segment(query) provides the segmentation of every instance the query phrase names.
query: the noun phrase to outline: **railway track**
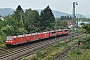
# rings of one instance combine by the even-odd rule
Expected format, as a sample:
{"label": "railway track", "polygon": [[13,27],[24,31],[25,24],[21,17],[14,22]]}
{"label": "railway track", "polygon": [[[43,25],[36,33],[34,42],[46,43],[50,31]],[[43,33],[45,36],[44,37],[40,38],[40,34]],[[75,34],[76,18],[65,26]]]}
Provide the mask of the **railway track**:
{"label": "railway track", "polygon": [[[59,53],[53,58],[50,60],[63,60],[66,55],[77,46],[78,42],[75,43],[71,46],[67,47],[65,50]],[[81,38],[82,41],[86,39]]]}
{"label": "railway track", "polygon": [[78,43],[73,44],[75,45],[67,47],[64,51],[61,52],[52,59],[50,60],[62,60],[69,52],[72,48],[75,48],[73,46],[74,46]]}
{"label": "railway track", "polygon": [[[53,39],[47,40],[41,42],[35,43],[25,47],[20,48],[10,52],[0,55],[0,60],[21,60],[19,59],[23,58],[23,56],[27,56],[32,54],[39,49],[44,49],[44,48],[53,44],[60,41],[64,40],[68,38],[71,38],[72,37],[72,33],[71,35],[59,37],[57,39]],[[82,33],[80,33],[75,34],[78,35]]]}

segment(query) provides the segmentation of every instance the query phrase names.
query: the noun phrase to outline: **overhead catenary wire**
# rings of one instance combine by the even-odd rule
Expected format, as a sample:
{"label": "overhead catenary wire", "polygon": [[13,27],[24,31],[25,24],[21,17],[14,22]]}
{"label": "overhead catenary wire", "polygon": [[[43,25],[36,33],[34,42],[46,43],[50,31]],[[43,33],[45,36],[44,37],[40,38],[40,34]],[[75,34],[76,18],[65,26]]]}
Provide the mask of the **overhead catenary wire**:
{"label": "overhead catenary wire", "polygon": [[69,3],[71,4],[68,4],[57,9],[56,10],[62,9],[71,5],[73,3]]}

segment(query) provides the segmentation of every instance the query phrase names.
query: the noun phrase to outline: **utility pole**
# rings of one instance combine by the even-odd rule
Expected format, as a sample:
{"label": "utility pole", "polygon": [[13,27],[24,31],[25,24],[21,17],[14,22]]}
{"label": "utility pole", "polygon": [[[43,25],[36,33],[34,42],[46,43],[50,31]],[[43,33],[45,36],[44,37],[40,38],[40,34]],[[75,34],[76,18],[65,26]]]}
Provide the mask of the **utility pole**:
{"label": "utility pole", "polygon": [[75,17],[75,2],[73,2],[73,20]]}
{"label": "utility pole", "polygon": [[[77,2],[73,2],[73,11],[72,18],[73,22],[72,20],[73,24],[73,26],[72,31],[73,29],[72,33],[73,31],[73,38],[75,36],[75,32],[76,26],[76,21],[75,10],[75,6],[79,4]],[[77,24],[77,26],[78,26],[78,25]]]}
{"label": "utility pole", "polygon": [[[77,2],[73,2],[73,17],[72,15],[74,27],[76,26],[76,24],[75,17],[76,19],[75,12],[75,5],[79,5],[78,4]],[[77,26],[78,26],[78,25],[77,24]]]}

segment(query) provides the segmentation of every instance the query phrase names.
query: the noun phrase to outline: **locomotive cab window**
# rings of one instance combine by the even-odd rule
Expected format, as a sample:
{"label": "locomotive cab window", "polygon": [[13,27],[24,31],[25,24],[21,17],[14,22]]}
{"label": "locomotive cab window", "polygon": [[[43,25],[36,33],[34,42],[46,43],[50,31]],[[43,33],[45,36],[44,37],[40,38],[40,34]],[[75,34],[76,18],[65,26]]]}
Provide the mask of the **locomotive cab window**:
{"label": "locomotive cab window", "polygon": [[7,40],[12,40],[12,37],[7,37]]}
{"label": "locomotive cab window", "polygon": [[67,31],[69,30],[64,30]]}
{"label": "locomotive cab window", "polygon": [[52,34],[55,34],[57,32],[53,31]]}
{"label": "locomotive cab window", "polygon": [[58,32],[63,32],[59,30]]}

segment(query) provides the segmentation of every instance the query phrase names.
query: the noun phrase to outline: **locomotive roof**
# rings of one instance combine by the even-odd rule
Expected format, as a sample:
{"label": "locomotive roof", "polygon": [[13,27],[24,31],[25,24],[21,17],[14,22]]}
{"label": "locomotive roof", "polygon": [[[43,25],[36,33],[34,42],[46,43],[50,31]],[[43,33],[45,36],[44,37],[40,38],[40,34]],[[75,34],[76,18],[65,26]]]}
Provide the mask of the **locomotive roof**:
{"label": "locomotive roof", "polygon": [[55,32],[55,30],[51,30],[53,31],[49,31],[51,32]]}
{"label": "locomotive roof", "polygon": [[59,30],[55,30],[58,31],[62,31],[60,28]]}
{"label": "locomotive roof", "polygon": [[69,30],[67,29],[62,29],[65,30]]}
{"label": "locomotive roof", "polygon": [[49,33],[47,32],[41,32],[44,33]]}
{"label": "locomotive roof", "polygon": [[34,35],[39,34],[41,33],[34,33],[30,34],[27,35]]}

